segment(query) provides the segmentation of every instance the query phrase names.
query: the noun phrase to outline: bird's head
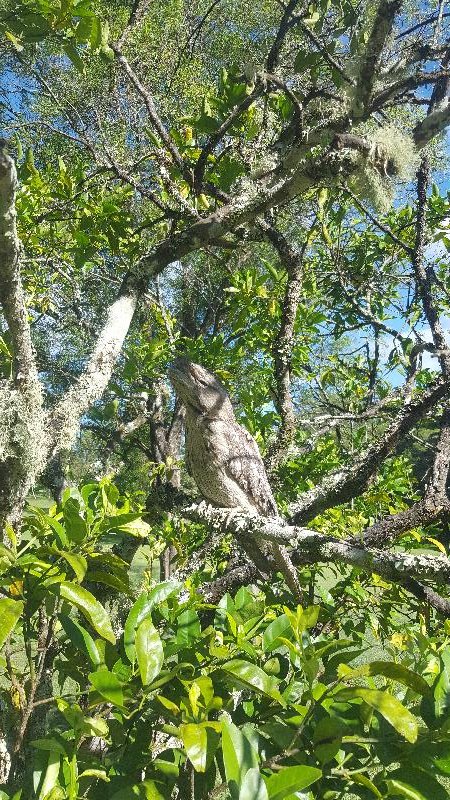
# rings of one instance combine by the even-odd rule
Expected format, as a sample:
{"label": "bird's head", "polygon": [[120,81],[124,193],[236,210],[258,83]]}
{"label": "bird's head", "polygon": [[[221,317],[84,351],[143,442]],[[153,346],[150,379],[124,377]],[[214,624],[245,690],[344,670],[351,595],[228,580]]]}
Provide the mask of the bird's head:
{"label": "bird's head", "polygon": [[234,416],[231,402],[225,389],[216,377],[199,364],[194,363],[185,357],[178,357],[171,364],[168,371],[170,380],[178,396],[187,408],[193,410],[197,413],[211,417],[229,415]]}

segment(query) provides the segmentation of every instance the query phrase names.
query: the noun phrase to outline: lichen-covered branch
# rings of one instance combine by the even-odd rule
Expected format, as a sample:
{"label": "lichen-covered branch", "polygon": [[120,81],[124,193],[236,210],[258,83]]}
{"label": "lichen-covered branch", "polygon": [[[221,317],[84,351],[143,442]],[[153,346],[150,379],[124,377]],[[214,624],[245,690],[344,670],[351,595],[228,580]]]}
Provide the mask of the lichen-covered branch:
{"label": "lichen-covered branch", "polygon": [[20,242],[17,236],[15,198],[17,180],[14,162],[7,152],[5,142],[0,140],[0,306],[8,326],[11,342],[13,361],[12,379],[0,381],[0,523],[9,515],[18,516],[21,504],[43,464],[43,454],[45,450],[43,398],[42,387],[38,376],[20,271]]}
{"label": "lichen-covered branch", "polygon": [[442,380],[438,380],[428,389],[405,404],[380,440],[376,442],[350,464],[337,469],[325,477],[321,483],[306,493],[290,507],[290,518],[298,524],[307,522],[330,507],[344,503],[361,493],[386,457],[392,452],[399,441],[412,430],[415,425],[441,400],[445,397],[448,391],[448,385]]}
{"label": "lichen-covered branch", "polygon": [[81,417],[95,401],[101,397],[108,383],[132,321],[142,287],[139,280],[129,276],[124,282],[118,297],[109,308],[106,320],[84,369],[75,383],[63,396],[49,414],[48,426],[50,441],[50,456],[55,455],[59,450],[69,448],[73,443],[79,429]]}
{"label": "lichen-covered branch", "polygon": [[274,370],[276,385],[276,403],[281,419],[281,423],[277,438],[265,461],[269,473],[274,471],[282,458],[286,453],[295,435],[296,423],[295,412],[291,392],[291,367],[294,331],[298,307],[301,298],[303,271],[303,258],[306,247],[306,239],[303,247],[299,250],[290,245],[285,236],[272,226],[265,224],[264,229],[267,237],[277,251],[281,261],[287,272],[287,281],[283,300],[280,327],[274,339],[272,350],[274,362]]}
{"label": "lichen-covered branch", "polygon": [[386,42],[392,31],[396,14],[398,13],[402,5],[402,0],[380,0],[374,17],[366,47],[359,68],[355,93],[354,111],[356,116],[363,115],[369,106],[382,57]]}
{"label": "lichen-covered branch", "polygon": [[35,385],[38,379],[25,299],[20,272],[20,257],[21,245],[17,233],[15,199],[17,183],[16,169],[13,159],[8,155],[5,142],[0,139],[0,304],[7,323],[12,343],[15,385],[22,387],[28,384]]}
{"label": "lichen-covered branch", "polygon": [[[402,585],[410,579],[417,581],[429,581],[446,584],[450,578],[450,560],[443,556],[431,556],[420,554],[370,550],[352,541],[343,540],[308,529],[296,526],[288,525],[278,518],[265,518],[242,509],[220,509],[201,503],[183,509],[183,515],[189,519],[203,523],[212,529],[230,533],[239,541],[246,541],[250,536],[257,541],[263,540],[274,543],[289,545],[293,548],[293,560],[297,563],[339,562],[358,568],[370,573],[376,573],[388,581]],[[447,613],[450,613],[450,603],[448,603]],[[447,602],[441,597],[442,605]]]}
{"label": "lichen-covered branch", "polygon": [[441,133],[450,123],[450,104],[434,110],[414,127],[413,136],[416,147],[420,149],[426,146],[433,138]]}

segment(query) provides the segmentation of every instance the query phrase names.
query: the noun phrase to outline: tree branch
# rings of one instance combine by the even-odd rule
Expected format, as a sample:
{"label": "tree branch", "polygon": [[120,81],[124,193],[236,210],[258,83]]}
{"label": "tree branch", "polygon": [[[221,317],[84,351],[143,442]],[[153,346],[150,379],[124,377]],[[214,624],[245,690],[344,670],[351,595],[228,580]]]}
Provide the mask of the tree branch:
{"label": "tree branch", "polygon": [[430,140],[442,132],[450,124],[450,103],[445,106],[437,109],[427,116],[420,122],[415,127],[413,131],[413,136],[416,147],[420,149],[426,146]]}
{"label": "tree branch", "polygon": [[276,385],[276,403],[281,419],[281,423],[277,438],[274,444],[270,449],[265,462],[269,473],[274,472],[289,447],[295,435],[296,425],[295,413],[291,393],[291,366],[294,331],[298,307],[301,297],[303,273],[303,258],[306,247],[307,237],[300,251],[291,246],[284,235],[267,223],[261,223],[268,239],[276,250],[283,265],[287,270],[288,276],[283,302],[280,327],[273,341],[272,352]]}
{"label": "tree branch", "polygon": [[267,57],[266,66],[268,72],[272,72],[276,67],[278,63],[279,54],[286,36],[293,23],[292,15],[300,0],[290,0],[285,9],[276,35],[271,48]]}
{"label": "tree branch", "polygon": [[101,397],[108,383],[134,315],[138,300],[143,288],[141,281],[134,276],[129,275],[124,281],[118,297],[108,310],[106,321],[85,367],[75,384],[67,391],[51,411],[49,415],[48,430],[51,443],[50,450],[50,458],[62,449],[69,449],[78,433],[81,417],[95,401]]}
{"label": "tree branch", "polygon": [[[298,563],[339,562],[362,570],[369,573],[376,573],[389,582],[406,585],[411,589],[411,580],[416,581],[428,580],[446,584],[450,578],[450,561],[444,556],[431,556],[420,554],[393,553],[377,550],[369,550],[350,541],[341,540],[309,529],[288,525],[278,518],[264,518],[243,509],[229,509],[215,508],[203,503],[183,509],[182,513],[186,518],[202,523],[215,530],[231,533],[240,542],[248,541],[249,536],[259,542],[263,540],[279,544],[290,544],[293,548],[294,561]],[[446,613],[450,613],[450,603],[439,597],[440,602]],[[241,580],[247,581],[248,573],[242,565],[239,575]],[[427,591],[421,586],[422,592]]]}
{"label": "tree branch", "polygon": [[447,493],[447,483],[450,460],[450,410],[447,406],[442,414],[440,433],[435,452],[435,456],[430,479],[425,489],[424,498],[413,504],[410,508],[396,514],[385,517],[364,531],[363,539],[365,546],[384,546],[395,541],[402,534],[416,527],[428,525],[439,519],[443,513],[450,511],[450,504]]}
{"label": "tree branch", "polygon": [[19,262],[21,245],[17,234],[16,219],[15,197],[17,182],[16,170],[13,160],[6,152],[6,142],[0,139],[0,303],[10,332],[14,361],[14,380],[17,387],[39,387],[39,383],[27,311],[21,278]]}
{"label": "tree branch", "polygon": [[380,0],[366,47],[360,63],[355,92],[355,116],[362,116],[369,108],[375,82],[386,42],[392,31],[395,17],[402,5],[402,0]]}
{"label": "tree branch", "polygon": [[151,94],[143,85],[136,74],[131,67],[128,61],[121,51],[117,44],[111,43],[111,47],[115,54],[118,62],[134,87],[144,102],[150,119],[155,129],[159,135],[168,152],[171,154],[175,162],[181,170],[182,174],[185,174],[185,165],[176,145],[166,130],[159,116]]}
{"label": "tree branch", "polygon": [[310,520],[327,509],[349,501],[363,491],[383,461],[393,450],[399,441],[410,432],[413,428],[448,392],[448,385],[442,380],[438,380],[428,389],[405,404],[389,427],[384,433],[382,438],[357,457],[352,464],[337,469],[324,478],[322,483],[310,490],[289,508],[291,519],[298,524]]}

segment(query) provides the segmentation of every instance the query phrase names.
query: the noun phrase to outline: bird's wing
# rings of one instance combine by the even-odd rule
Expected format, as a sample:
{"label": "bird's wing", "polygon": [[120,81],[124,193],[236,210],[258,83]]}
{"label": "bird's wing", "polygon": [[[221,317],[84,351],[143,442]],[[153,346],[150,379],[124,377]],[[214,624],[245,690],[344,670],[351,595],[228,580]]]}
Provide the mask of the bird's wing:
{"label": "bird's wing", "polygon": [[227,446],[227,457],[223,466],[230,479],[234,480],[246,495],[250,505],[254,506],[260,514],[267,516],[278,515],[278,510],[267,477],[264,465],[256,442],[247,430],[235,423],[226,426],[224,430]]}

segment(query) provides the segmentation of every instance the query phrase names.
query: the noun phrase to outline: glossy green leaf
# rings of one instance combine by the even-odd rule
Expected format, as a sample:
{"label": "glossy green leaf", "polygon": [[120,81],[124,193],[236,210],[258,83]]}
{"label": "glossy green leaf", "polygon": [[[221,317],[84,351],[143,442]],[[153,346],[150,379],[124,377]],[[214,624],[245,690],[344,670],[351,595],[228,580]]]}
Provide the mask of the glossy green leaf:
{"label": "glossy green leaf", "polygon": [[21,600],[15,600],[7,598],[0,598],[0,647],[3,645],[12,632],[23,611],[24,605]]}
{"label": "glossy green leaf", "polygon": [[133,664],[136,658],[135,643],[136,630],[143,620],[150,615],[153,608],[167,599],[172,594],[179,589],[180,585],[178,582],[169,580],[161,583],[154,587],[150,592],[141,594],[130,610],[125,623],[124,630],[124,645],[125,651],[130,662]]}
{"label": "glossy green leaf", "polygon": [[137,784],[129,785],[121,789],[113,794],[108,796],[108,800],[136,800],[137,797],[140,800],[167,800],[160,792],[156,784],[153,780],[145,780]]}
{"label": "glossy green leaf", "polygon": [[222,751],[226,778],[231,795],[233,800],[239,800],[239,792],[242,781],[248,770],[258,767],[258,756],[248,739],[243,732],[232,723],[222,722]]}
{"label": "glossy green leaf", "polygon": [[87,569],[87,561],[85,557],[80,554],[64,551],[60,551],[60,556],[65,559],[72,568],[75,573],[77,580],[81,583],[85,576]]}
{"label": "glossy green leaf", "polygon": [[377,787],[364,773],[352,772],[351,777],[353,782],[364,787],[370,791],[373,795],[381,800],[382,795]]}
{"label": "glossy green leaf", "polygon": [[102,662],[101,656],[97,646],[94,640],[87,630],[75,620],[65,614],[60,614],[59,619],[62,626],[67,635],[74,645],[78,649],[85,653],[95,667],[99,666]]}
{"label": "glossy green leaf", "polygon": [[113,704],[118,706],[123,707],[124,703],[123,688],[123,682],[112,672],[106,669],[102,669],[89,674],[89,679],[95,690]]}
{"label": "glossy green leaf", "polygon": [[259,769],[255,767],[248,770],[244,776],[241,785],[239,795],[239,800],[268,800],[269,797],[266,785]]}
{"label": "glossy green leaf", "polygon": [[431,689],[428,683],[418,674],[400,664],[394,662],[382,661],[375,661],[360,666],[354,669],[347,667],[347,665],[340,665],[338,672],[339,676],[344,679],[349,679],[364,676],[370,676],[381,675],[409,687],[419,694],[425,696],[431,694]]}
{"label": "glossy green leaf", "polygon": [[440,655],[442,668],[439,675],[435,683],[433,691],[434,695],[434,708],[436,717],[441,717],[450,707],[450,647],[446,647]]}
{"label": "glossy green leaf", "polygon": [[63,740],[59,740],[49,736],[50,737],[33,740],[30,743],[33,748],[44,751],[48,751],[65,756],[67,756],[67,750],[65,744]]}
{"label": "glossy green leaf", "polygon": [[321,778],[322,774],[321,770],[314,767],[303,765],[298,766],[286,767],[270,776],[267,780],[267,787],[269,800],[282,800],[294,792],[303,790]]}
{"label": "glossy green leaf", "polygon": [[239,684],[267,695],[284,705],[284,701],[278,689],[279,681],[273,676],[268,675],[264,670],[250,662],[239,659],[235,659],[223,664],[221,668]]}
{"label": "glossy green leaf", "polygon": [[107,774],[105,770],[98,769],[94,768],[88,768],[79,774],[79,778],[88,777],[93,777],[99,780],[106,782],[110,782],[110,779]]}
{"label": "glossy green leaf", "polygon": [[71,582],[63,581],[57,586],[51,587],[51,591],[57,592],[61,597],[77,607],[90,623],[99,635],[114,644],[116,640],[112,628],[110,619],[106,611],[93,595],[83,587]]}
{"label": "glossy green leaf", "polygon": [[448,800],[448,792],[441,783],[437,781],[435,777],[428,772],[418,769],[413,766],[408,764],[390,773],[385,783],[388,791],[388,796],[407,798],[407,800]]}
{"label": "glossy green leaf", "polygon": [[187,753],[189,759],[197,772],[204,773],[211,764],[220,739],[220,735],[212,726],[207,723],[189,723],[180,725],[179,730],[179,734]]}
{"label": "glossy green leaf", "polygon": [[333,698],[343,700],[350,700],[359,698],[372,708],[381,714],[395,729],[399,734],[412,743],[416,741],[418,734],[418,724],[416,719],[411,713],[401,702],[386,691],[377,690],[355,687],[354,688],[341,690]]}
{"label": "glossy green leaf", "polygon": [[127,579],[126,582],[120,577],[104,570],[93,570],[89,569],[87,576],[87,581],[106,585],[125,595],[129,595],[131,594]]}
{"label": "glossy green leaf", "polygon": [[105,518],[100,525],[101,532],[104,533],[111,531],[117,531],[130,534],[139,538],[147,538],[151,529],[150,525],[143,520],[141,513],[131,512],[129,513],[119,514]]}
{"label": "glossy green leaf", "polygon": [[164,659],[164,655],[163,646],[158,632],[153,625],[150,617],[146,617],[137,628],[135,644],[137,660],[142,682],[144,686],[150,684],[158,675],[161,671]]}
{"label": "glossy green leaf", "polygon": [[64,51],[79,73],[84,74],[85,72],[85,66],[83,61],[79,54],[77,49],[72,42],[67,42],[64,46]]}
{"label": "glossy green leaf", "polygon": [[79,544],[83,541],[87,534],[87,526],[85,520],[80,513],[80,506],[79,501],[72,497],[68,497],[63,507],[63,513],[65,525],[65,530],[69,540]]}
{"label": "glossy green leaf", "polygon": [[54,751],[49,753],[48,761],[43,782],[38,795],[38,800],[43,800],[50,792],[53,789],[57,786],[60,766],[60,753]]}
{"label": "glossy green leaf", "polygon": [[199,637],[201,630],[197,612],[192,609],[188,609],[180,614],[177,619],[177,626],[176,641],[179,646],[190,647]]}
{"label": "glossy green leaf", "polygon": [[265,651],[269,651],[283,644],[279,640],[279,636],[286,636],[286,632],[290,630],[290,623],[286,614],[282,614],[270,623],[269,624],[264,631],[263,638],[263,647]]}

